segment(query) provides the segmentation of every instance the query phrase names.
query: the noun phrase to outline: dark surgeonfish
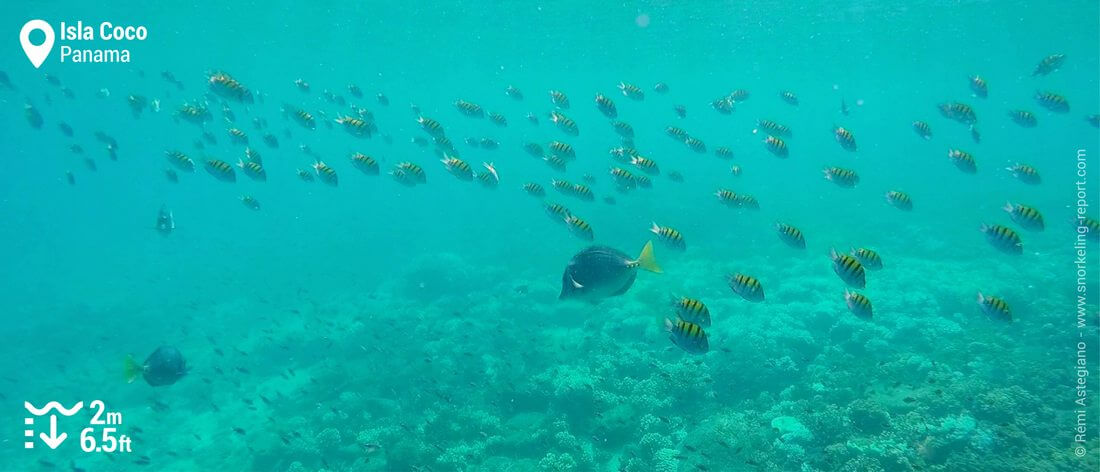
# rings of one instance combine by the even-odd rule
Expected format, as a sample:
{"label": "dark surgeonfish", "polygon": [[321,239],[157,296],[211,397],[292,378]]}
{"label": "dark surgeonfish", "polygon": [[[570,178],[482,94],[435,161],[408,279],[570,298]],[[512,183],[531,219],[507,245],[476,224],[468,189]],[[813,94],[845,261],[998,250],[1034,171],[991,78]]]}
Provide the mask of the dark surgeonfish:
{"label": "dark surgeonfish", "polygon": [[562,279],[562,288],[559,299],[576,299],[589,301],[595,303],[605,298],[622,295],[632,286],[639,268],[656,273],[662,272],[653,254],[652,241],[646,243],[637,259],[631,259],[621,251],[605,246],[591,246],[576,254],[570,261],[564,272]]}
{"label": "dark surgeonfish", "polygon": [[137,364],[132,355],[127,357],[124,367],[127,382],[132,383],[140,374],[148,384],[155,387],[160,386],[171,385],[186,375],[189,370],[182,355],[176,348],[169,346],[160,346],[141,365]]}
{"label": "dark surgeonfish", "polygon": [[155,229],[163,235],[168,236],[175,228],[175,226],[172,212],[168,210],[164,205],[159,210],[156,222]]}

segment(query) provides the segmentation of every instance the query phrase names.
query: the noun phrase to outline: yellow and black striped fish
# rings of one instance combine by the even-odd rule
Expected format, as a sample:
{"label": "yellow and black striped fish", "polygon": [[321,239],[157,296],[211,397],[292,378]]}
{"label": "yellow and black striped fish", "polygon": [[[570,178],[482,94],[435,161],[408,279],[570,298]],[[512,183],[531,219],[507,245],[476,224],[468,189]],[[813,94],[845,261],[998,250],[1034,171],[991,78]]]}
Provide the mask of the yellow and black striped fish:
{"label": "yellow and black striped fish", "polygon": [[806,249],[806,242],[803,233],[797,228],[789,224],[778,222],[775,225],[780,240],[787,244],[789,246],[798,249]]}
{"label": "yellow and black striped fish", "polygon": [[244,161],[242,158],[236,165],[241,168],[245,175],[254,180],[259,181],[266,181],[266,172],[262,166],[262,165],[254,161]]}
{"label": "yellow and black striped fish", "polygon": [[841,254],[832,249],[830,252],[830,257],[833,262],[834,272],[847,284],[855,288],[864,288],[866,283],[864,268],[858,259],[848,254]]}
{"label": "yellow and black striped fish", "polygon": [[322,161],[318,160],[312,165],[319,179],[326,184],[330,186],[338,186],[338,176],[335,170]]}
{"label": "yellow and black striped fish", "polygon": [[711,316],[709,310],[705,304],[697,299],[686,297],[672,297],[672,305],[676,312],[678,318],[698,325],[705,328],[711,326]]}
{"label": "yellow and black striped fish", "polygon": [[579,135],[579,129],[575,121],[562,113],[555,110],[550,112],[551,121],[556,124],[561,131],[572,136],[576,136]]}
{"label": "yellow and black striped fish", "polygon": [[354,166],[365,174],[370,175],[380,175],[380,170],[379,165],[375,159],[362,153],[357,152],[352,154],[350,158]]}
{"label": "yellow and black striped fish", "polygon": [[594,240],[594,232],[591,226],[585,221],[575,215],[568,215],[565,220],[566,225],[574,235],[584,240],[589,241]]}
{"label": "yellow and black striped fish", "polygon": [[645,157],[641,156],[636,156],[631,159],[631,164],[646,173],[653,175],[659,175],[660,171],[656,162]]}
{"label": "yellow and black striped fish", "polygon": [[672,297],[672,306],[676,312],[676,317],[686,321],[692,322],[704,328],[711,326],[711,310],[707,309],[705,304],[701,301],[697,299],[688,297]]}
{"label": "yellow and black striped fish", "polygon": [[872,270],[878,270],[883,268],[883,262],[880,255],[876,251],[863,247],[850,250],[850,254],[858,259],[865,268]]}
{"label": "yellow and black striped fish", "polygon": [[932,138],[933,134],[931,128],[929,124],[923,121],[914,121],[912,125],[915,132],[923,139],[928,140]]}
{"label": "yellow and black striped fish", "polygon": [[617,134],[624,138],[629,139],[634,138],[634,129],[630,124],[620,120],[616,120],[611,123],[613,127]]}
{"label": "yellow and black striped fish", "polygon": [[1026,184],[1037,185],[1041,183],[1041,178],[1037,169],[1031,165],[1018,163],[1013,166],[1005,169],[1013,173],[1014,177]]}
{"label": "yellow and black striped fish", "polygon": [[574,148],[569,144],[559,141],[551,141],[548,146],[552,152],[554,154],[564,159],[574,159],[576,156]]}
{"label": "yellow and black striped fish", "polygon": [[1064,96],[1048,91],[1040,91],[1036,93],[1035,98],[1040,106],[1042,106],[1053,112],[1060,113],[1068,113],[1070,110],[1070,104]]}
{"label": "yellow and black striped fish", "polygon": [[509,124],[506,118],[503,114],[496,112],[490,112],[488,115],[489,121],[500,127],[505,127]]}
{"label": "yellow and black striped fish", "polygon": [[834,130],[834,136],[837,142],[846,150],[855,152],[857,149],[857,145],[854,136],[851,131],[843,127],[836,127]]}
{"label": "yellow and black striped fish", "polygon": [[785,102],[791,105],[795,106],[799,106],[799,100],[796,94],[788,90],[784,90],[779,93],[781,99]]}
{"label": "yellow and black striped fish", "polygon": [[987,296],[978,291],[977,298],[977,302],[985,315],[996,321],[1012,322],[1012,315],[1010,307],[1003,299],[992,296]]}
{"label": "yellow and black striped fish", "polygon": [[777,157],[784,158],[788,157],[789,152],[785,141],[775,136],[767,136],[764,141],[765,148],[769,150],[774,155]]}
{"label": "yellow and black striped fish", "polygon": [[864,295],[854,292],[848,291],[846,288],[844,296],[847,306],[851,312],[859,318],[870,320],[873,316],[873,308],[870,300]]}
{"label": "yellow and black striped fish", "polygon": [[1042,59],[1037,65],[1033,72],[1033,76],[1046,75],[1056,70],[1061,67],[1065,60],[1065,54],[1052,54]]}
{"label": "yellow and black striped fish", "polygon": [[441,161],[448,171],[457,177],[461,180],[472,180],[473,176],[473,172],[471,166],[463,160],[453,157],[445,156]]}
{"label": "yellow and black striped fish", "polygon": [[833,166],[824,168],[824,175],[826,179],[831,181],[841,187],[848,188],[853,188],[859,183],[860,179],[857,173],[852,170]]}
{"label": "yellow and black striped fish", "polygon": [[733,159],[733,153],[730,148],[725,146],[717,147],[714,152],[716,156],[722,159]]}
{"label": "yellow and black striped fish", "polygon": [[187,172],[194,172],[194,161],[180,151],[165,151],[166,157],[169,163],[180,170]]}
{"label": "yellow and black striped fish", "polygon": [[1019,126],[1027,128],[1032,128],[1037,126],[1037,119],[1034,114],[1029,111],[1023,110],[1012,110],[1008,112],[1009,117]]}
{"label": "yellow and black striped fish", "polygon": [[568,109],[570,106],[570,102],[567,96],[563,92],[556,90],[552,90],[549,92],[551,99],[552,103],[556,106],[563,109]]}
{"label": "yellow and black striped fish", "polygon": [[644,91],[636,85],[624,82],[620,82],[618,86],[623,95],[634,100],[644,100]]}
{"label": "yellow and black striped fish", "polygon": [[227,182],[235,182],[236,180],[235,173],[232,166],[225,162],[217,159],[210,159],[205,162],[205,167],[208,173],[216,178],[216,179]]}
{"label": "yellow and black striped fish", "polygon": [[524,184],[523,187],[524,191],[530,195],[537,197],[541,197],[545,196],[545,189],[541,185],[537,183],[530,182]]}
{"label": "yellow and black striped fish", "polygon": [[426,183],[426,174],[421,166],[411,162],[405,161],[397,164],[397,168],[407,174],[414,182],[422,184]]}
{"label": "yellow and black striped fish", "polygon": [[692,354],[704,354],[709,351],[709,344],[707,335],[701,326],[681,319],[674,320],[665,319],[665,328],[669,335],[669,339],[676,345],[685,351]]}
{"label": "yellow and black striped fish", "polygon": [[653,221],[650,231],[659,236],[659,239],[672,249],[682,250],[686,249],[686,243],[681,233],[677,230],[671,227],[659,225]]}
{"label": "yellow and black striped fish", "polygon": [[1003,208],[1010,216],[1012,220],[1023,228],[1032,231],[1043,231],[1045,226],[1043,216],[1038,210],[1033,207],[1021,204],[1014,204],[1009,201]]}
{"label": "yellow and black striped fish", "polygon": [[969,77],[968,81],[971,89],[977,97],[986,98],[988,94],[988,86],[986,81],[981,77],[977,75]]}
{"label": "yellow and black striped fish", "polygon": [[901,191],[893,190],[886,193],[886,200],[892,205],[897,208],[904,211],[911,211],[913,207],[911,197],[906,193]]}
{"label": "yellow and black striped fish", "polygon": [[747,301],[754,302],[762,302],[765,298],[763,287],[757,278],[743,274],[737,273],[729,276],[727,280],[728,284],[733,291]]}
{"label": "yellow and black striped fish", "polygon": [[421,116],[417,118],[417,122],[425,132],[434,137],[441,137],[445,135],[442,125],[437,121],[431,118]]}
{"label": "yellow and black striped fish", "polygon": [[772,120],[766,119],[760,119],[758,122],[758,128],[762,130],[766,133],[772,136],[777,136],[788,137],[792,134],[790,128]]}
{"label": "yellow and black striped fish", "polygon": [[689,136],[684,140],[684,144],[686,145],[695,152],[701,154],[706,153],[707,149],[705,143],[701,140],[695,137]]}
{"label": "yellow and black striped fish", "polygon": [[980,229],[986,236],[987,241],[997,249],[1007,254],[1018,255],[1022,254],[1023,249],[1022,242],[1018,234],[1013,230],[1004,226],[995,224],[991,225],[987,225],[983,224]]}
{"label": "yellow and black striped fish", "polygon": [[959,170],[963,171],[963,172],[972,174],[977,172],[976,162],[972,155],[968,152],[956,149],[952,149],[948,151],[948,156]]}
{"label": "yellow and black striped fish", "polygon": [[565,172],[567,169],[567,162],[560,157],[556,154],[552,154],[543,158],[543,161],[547,163],[548,166],[557,171],[561,172]]}
{"label": "yellow and black striped fish", "polygon": [[248,138],[246,133],[242,130],[238,128],[230,128],[226,131],[230,137],[231,141],[236,144],[248,144]]}
{"label": "yellow and black striped fish", "polygon": [[463,100],[457,100],[454,104],[457,109],[466,116],[478,118],[484,117],[484,112],[481,106],[471,102]]}
{"label": "yellow and black striped fish", "polygon": [[595,101],[597,108],[607,117],[612,119],[617,118],[617,109],[615,103],[610,99],[602,94],[598,93],[596,94]]}

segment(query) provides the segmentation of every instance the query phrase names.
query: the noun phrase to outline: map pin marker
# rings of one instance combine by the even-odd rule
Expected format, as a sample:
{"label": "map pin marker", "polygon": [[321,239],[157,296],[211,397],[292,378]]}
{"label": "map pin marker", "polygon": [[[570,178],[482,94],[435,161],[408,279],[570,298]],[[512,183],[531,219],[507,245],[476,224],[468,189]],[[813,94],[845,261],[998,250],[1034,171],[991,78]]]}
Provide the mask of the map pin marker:
{"label": "map pin marker", "polygon": [[[52,27],[46,22],[42,20],[36,19],[27,22],[22,28],[20,34],[20,39],[22,47],[28,58],[35,68],[39,68],[48,56],[53,46],[55,37]],[[44,42],[39,45],[32,44],[30,40],[30,33],[38,29],[43,32],[45,36]]]}

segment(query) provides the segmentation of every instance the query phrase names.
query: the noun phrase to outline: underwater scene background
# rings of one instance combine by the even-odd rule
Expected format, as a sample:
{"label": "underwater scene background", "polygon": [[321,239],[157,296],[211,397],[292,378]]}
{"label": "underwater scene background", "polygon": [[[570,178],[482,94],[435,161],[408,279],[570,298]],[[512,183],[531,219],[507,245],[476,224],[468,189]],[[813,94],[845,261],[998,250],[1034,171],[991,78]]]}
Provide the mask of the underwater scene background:
{"label": "underwater scene background", "polygon": [[[1077,150],[1087,149],[1089,216],[1096,219],[1098,129],[1086,117],[1100,113],[1098,2],[923,1],[384,2],[6,2],[1,7],[2,69],[12,86],[1,87],[0,266],[2,470],[315,471],[1074,471],[1100,468],[1096,403],[1077,406],[1077,342],[1086,340],[1089,368],[1097,364],[1097,239],[1089,234],[1085,325],[1077,328]],[[14,33],[31,20],[145,25],[149,39],[126,43],[130,64],[59,64],[56,51],[39,70],[27,63]],[[84,453],[78,447],[79,420],[62,420],[70,440],[57,449],[22,449],[24,403],[93,401],[125,414],[120,430],[134,438],[133,453]],[[635,256],[650,240],[663,273],[640,272],[629,292],[594,303],[559,299],[565,268],[574,254],[595,243]],[[695,355],[672,344],[663,322],[676,317],[672,296],[697,298],[710,309],[709,352]],[[125,381],[122,364],[129,354],[139,363],[160,346],[177,347],[191,370],[170,386]],[[835,274],[829,254],[861,247],[878,252],[884,268],[866,271],[866,288],[854,288]],[[251,179],[237,166],[235,183],[219,181],[203,168],[209,158],[236,165],[248,147],[261,154],[266,181]],[[439,162],[443,150],[480,172],[491,162],[500,181],[461,180]],[[560,172],[524,148],[535,142],[550,156],[550,141],[567,142],[577,155]],[[999,250],[980,229],[983,224],[1013,228],[1022,240],[1021,255]],[[754,303],[732,292],[726,278],[736,272],[758,278],[767,299]],[[1042,211],[1044,231],[1022,229],[1002,208],[1009,201]],[[765,147],[762,118],[789,126],[786,159]],[[547,214],[545,203],[560,203],[592,227],[592,241]],[[405,186],[389,173],[402,161],[420,165],[427,183]],[[600,92],[635,135],[628,143],[592,100]],[[988,315],[976,301],[979,290],[1011,306],[1011,322]],[[654,176],[608,152],[625,146],[660,165]],[[235,101],[208,80],[221,70],[253,98]],[[858,317],[846,306],[845,290],[857,291],[873,302],[873,318]],[[721,188],[757,199],[760,209],[731,208],[714,196]],[[952,101],[969,105],[978,121],[969,127],[936,108]],[[860,182],[850,189],[822,177],[828,165],[857,171]],[[800,228],[806,249],[792,248],[776,235],[777,221]],[[679,230],[687,250],[678,250],[649,230],[653,222]],[[652,186],[628,188],[608,172],[614,166],[649,178]],[[595,196],[589,200],[555,190],[553,178],[587,186]],[[506,125],[462,113],[458,99],[505,117]],[[421,115],[439,122],[454,149],[441,144],[416,121]],[[357,151],[377,160],[379,175],[361,173],[348,157]],[[1038,169],[1042,183],[1027,183],[1006,170],[1020,162]],[[978,171],[964,172],[947,157],[952,148],[972,154]],[[326,185],[310,167],[320,159],[339,175],[338,185]],[[883,196],[894,189],[912,197],[912,212],[895,208]],[[197,169],[187,173],[165,159],[168,150],[189,155]],[[371,131],[357,135],[333,120],[355,114]],[[1065,97],[1069,112],[1036,101],[1037,90]],[[680,127],[707,147],[699,153],[666,131]],[[175,219],[170,235],[153,229],[162,207]],[[1009,117],[1010,110],[1031,111],[1038,124],[1025,128]],[[576,136],[549,119],[555,109],[576,122]],[[836,126],[850,131],[858,145],[852,152],[837,142]],[[185,103],[206,108],[208,116],[193,121],[180,113]],[[1065,55],[1054,71],[1032,74],[1051,55]],[[1085,410],[1086,441],[1075,444],[1078,410]],[[624,97],[622,82],[637,85],[645,99]],[[551,102],[551,89],[570,97],[568,109]],[[299,108],[315,118],[312,130],[294,118]],[[984,78],[989,95],[978,97],[971,76]],[[913,131],[918,119],[931,127],[929,140]],[[230,139],[229,127],[247,133],[248,145]],[[528,195],[528,182],[541,184],[545,196]],[[39,127],[28,121],[28,104],[42,117]],[[797,94],[797,106],[779,97],[782,90]],[[83,47],[119,47],[96,40]]]}

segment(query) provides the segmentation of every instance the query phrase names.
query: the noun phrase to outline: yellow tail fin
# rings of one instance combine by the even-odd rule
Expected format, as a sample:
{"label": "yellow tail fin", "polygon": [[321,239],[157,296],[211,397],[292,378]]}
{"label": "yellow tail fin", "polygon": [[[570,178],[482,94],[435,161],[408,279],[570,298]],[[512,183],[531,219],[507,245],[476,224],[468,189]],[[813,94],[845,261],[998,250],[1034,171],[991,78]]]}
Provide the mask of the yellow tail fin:
{"label": "yellow tail fin", "polygon": [[637,263],[639,267],[648,271],[656,273],[664,273],[658,264],[654,255],[652,241],[648,241],[641,251],[640,255],[638,256]]}
{"label": "yellow tail fin", "polygon": [[131,383],[141,375],[143,370],[142,366],[135,361],[132,355],[128,355],[125,361],[123,370],[127,383]]}

